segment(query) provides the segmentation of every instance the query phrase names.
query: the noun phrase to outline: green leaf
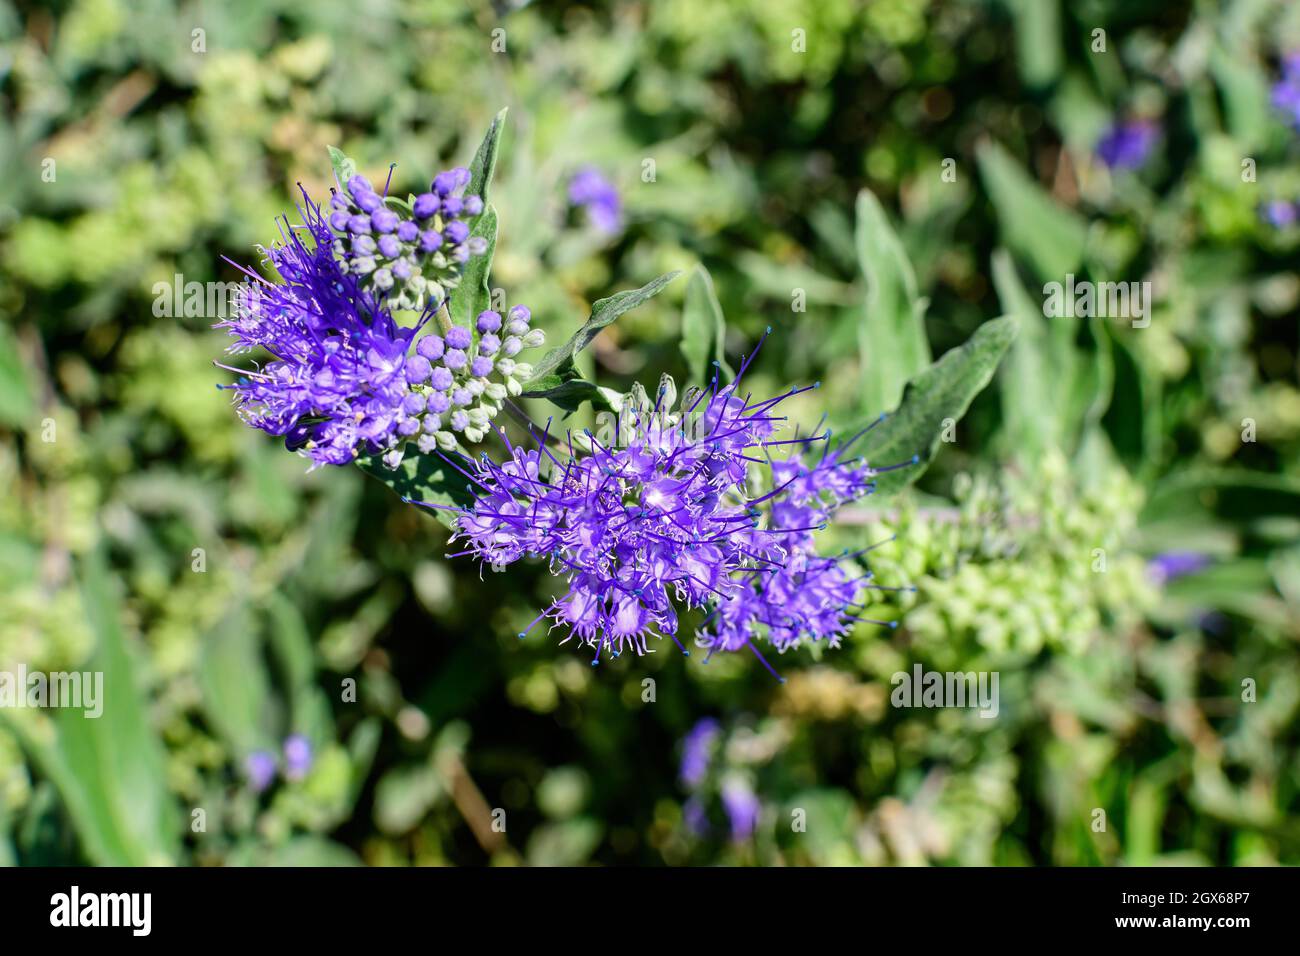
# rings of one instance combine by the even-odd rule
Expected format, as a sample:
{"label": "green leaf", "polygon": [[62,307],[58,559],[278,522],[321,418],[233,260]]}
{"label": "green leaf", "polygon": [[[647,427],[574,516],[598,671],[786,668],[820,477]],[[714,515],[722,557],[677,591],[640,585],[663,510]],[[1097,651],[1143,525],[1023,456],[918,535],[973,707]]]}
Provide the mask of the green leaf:
{"label": "green leaf", "polygon": [[1272,118],[1269,86],[1258,66],[1243,56],[1235,55],[1223,46],[1216,45],[1210,55],[1210,69],[1221,92],[1228,129],[1237,142],[1235,145],[1244,150],[1253,150],[1266,143]]}
{"label": "green leaf", "polygon": [[581,377],[575,369],[571,377],[562,379],[552,386],[540,390],[524,392],[524,397],[537,398],[545,398],[565,411],[571,413],[577,410],[583,402],[590,402],[594,407],[616,412],[621,409],[624,398],[622,394],[612,389],[601,387]]}
{"label": "green leaf", "polygon": [[[379,457],[366,457],[357,459],[358,466],[402,497],[411,501],[462,508],[473,502],[474,496],[467,486],[469,480],[437,454],[407,454],[396,469],[388,469]],[[452,527],[453,513],[441,508],[425,509],[448,527]]]}
{"label": "green leaf", "polygon": [[692,273],[686,290],[682,321],[681,351],[687,362],[692,382],[703,385],[710,381],[709,366],[717,361],[723,383],[728,382],[734,377],[734,372],[726,362],[724,354],[725,342],[725,320],[708,271],[700,264]]}
{"label": "green leaf", "polygon": [[1006,0],[1015,21],[1015,38],[1018,64],[1021,76],[1029,87],[1040,88],[1050,85],[1060,75],[1063,59],[1061,36],[1061,14],[1059,0]]}
{"label": "green leaf", "polygon": [[16,338],[8,325],[0,324],[0,423],[19,427],[31,419],[34,409],[34,404],[30,385],[23,360],[19,352]]}
{"label": "green leaf", "polygon": [[526,857],[529,865],[546,867],[565,866],[577,866],[586,862],[597,847],[603,834],[603,825],[588,817],[579,817],[574,819],[556,823],[546,823],[535,828],[527,842]]}
{"label": "green leaf", "polygon": [[238,606],[203,638],[198,679],[207,720],[241,758],[254,750],[275,750],[275,744],[267,710],[270,691],[259,634],[247,606]]}
{"label": "green leaf", "polygon": [[231,866],[283,867],[294,868],[311,867],[351,867],[365,865],[347,846],[317,835],[300,835],[292,838],[284,844],[270,848],[247,844],[237,848],[226,861]]}
{"label": "green leaf", "polygon": [[472,256],[465,265],[458,285],[451,291],[448,302],[449,315],[453,323],[471,329],[479,313],[489,308],[490,298],[490,270],[497,240],[498,218],[495,208],[489,204],[477,219],[471,231],[471,235],[486,238],[488,246],[481,256]]}
{"label": "green leaf", "polygon": [[355,162],[334,146],[327,146],[328,151],[335,176],[340,188],[345,186],[348,179],[357,173],[357,167]]}
{"label": "green leaf", "polygon": [[948,352],[906,385],[901,402],[895,411],[870,429],[854,449],[874,465],[882,467],[915,459],[915,464],[881,474],[877,480],[877,494],[890,495],[898,492],[916,480],[928,466],[940,441],[945,419],[960,420],[975,396],[987,385],[1016,333],[1015,317],[1005,316],[983,324],[966,343]]}
{"label": "green leaf", "polygon": [[84,709],[62,708],[49,720],[33,727],[27,720],[9,722],[46,776],[54,783],[73,823],[83,851],[94,865],[115,866],[165,865],[176,861],[179,850],[179,811],[167,789],[163,746],[150,724],[146,706],[147,694],[137,681],[134,666],[121,630],[119,611],[102,554],[93,551],[81,565],[82,596],[96,641],[96,651],[84,667],[89,673],[102,672],[101,713],[96,719],[86,716]]}
{"label": "green leaf", "polygon": [[469,167],[471,178],[464,195],[470,196],[479,195],[486,205],[490,184],[495,171],[500,141],[508,108],[503,108],[495,116]]}
{"label": "green leaf", "polygon": [[1011,347],[999,378],[1002,400],[1003,425],[1009,447],[1032,461],[1049,449],[1061,447],[1063,438],[1062,405],[1056,398],[1063,383],[1058,370],[1052,367],[1047,344],[1047,322],[1041,309],[1021,284],[1011,257],[1004,248],[993,253],[992,266],[994,285],[1005,314],[1016,316],[1019,333]]}
{"label": "green leaf", "polygon": [[675,271],[656,278],[639,289],[621,291],[608,298],[599,300],[594,304],[590,318],[565,344],[550,351],[535,368],[533,376],[523,384],[523,396],[528,397],[545,397],[578,378],[573,365],[574,356],[588,346],[598,333],[622,315],[654,296],[681,273]]}
{"label": "green leaf", "polygon": [[274,592],[267,597],[266,604],[269,619],[268,642],[279,672],[283,674],[283,681],[290,705],[290,731],[306,734],[317,746],[334,737],[334,729],[329,700],[316,683],[316,666],[314,648],[302,613],[293,602],[280,592]]}
{"label": "green leaf", "polygon": [[918,295],[916,278],[903,246],[876,197],[869,190],[862,190],[857,197],[856,242],[859,266],[867,284],[865,310],[859,325],[859,344],[863,374],[861,410],[871,413],[890,407],[899,400],[905,383],[929,364],[931,357],[924,325],[925,304]]}
{"label": "green leaf", "polygon": [[422,764],[396,767],[386,772],[376,785],[373,806],[373,818],[377,827],[385,834],[398,835],[409,832],[417,826],[445,791],[440,775],[434,767]]}
{"label": "green leaf", "polygon": [[990,141],[980,148],[977,155],[980,172],[991,201],[998,214],[1001,234],[1006,244],[1017,257],[1030,266],[1041,279],[1063,281],[1066,274],[1076,271],[1083,259],[1087,234],[1086,223],[1079,215],[1058,203],[1029,176],[1002,147]]}

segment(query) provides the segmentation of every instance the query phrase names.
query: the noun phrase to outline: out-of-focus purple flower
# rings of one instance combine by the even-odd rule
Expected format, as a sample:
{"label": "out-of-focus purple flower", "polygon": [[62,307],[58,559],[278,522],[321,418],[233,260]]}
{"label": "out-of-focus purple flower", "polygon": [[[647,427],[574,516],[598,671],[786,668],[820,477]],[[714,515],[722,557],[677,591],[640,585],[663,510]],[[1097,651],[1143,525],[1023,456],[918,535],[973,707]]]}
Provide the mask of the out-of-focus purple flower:
{"label": "out-of-focus purple flower", "polygon": [[622,230],[623,220],[621,199],[615,186],[595,167],[588,166],[581,169],[572,177],[569,186],[569,199],[573,205],[585,208],[590,221],[600,232],[613,233]]}
{"label": "out-of-focus purple flower", "polygon": [[1097,144],[1097,155],[1111,169],[1137,169],[1146,163],[1159,136],[1159,128],[1155,122],[1147,119],[1130,119],[1117,122],[1106,132]]}
{"label": "out-of-focus purple flower", "polygon": [[1271,91],[1271,100],[1274,107],[1286,114],[1291,124],[1300,130],[1300,51],[1287,54],[1282,63],[1282,75]]}
{"label": "out-of-focus purple flower", "polygon": [[276,771],[276,760],[274,755],[266,751],[254,751],[245,758],[244,769],[249,782],[254,791],[260,793],[268,787],[274,778]]}
{"label": "out-of-focus purple flower", "polygon": [[694,789],[702,783],[707,774],[712,761],[714,747],[720,735],[720,726],[714,718],[703,718],[696,723],[683,739],[680,775],[683,784],[690,789]]}
{"label": "out-of-focus purple flower", "polygon": [[761,814],[761,804],[758,798],[747,785],[737,780],[728,780],[721,789],[721,800],[730,823],[732,841],[742,842],[750,837],[757,828]]}
{"label": "out-of-focus purple flower", "polygon": [[710,828],[704,804],[698,795],[692,795],[683,805],[683,820],[688,830],[697,837],[703,837],[709,832]]}
{"label": "out-of-focus purple flower", "polygon": [[1200,552],[1182,551],[1173,551],[1160,554],[1150,561],[1148,565],[1149,574],[1157,584],[1162,585],[1177,578],[1203,570],[1212,563],[1210,556]]}
{"label": "out-of-focus purple flower", "polygon": [[1264,220],[1276,229],[1286,229],[1295,225],[1300,217],[1300,208],[1296,203],[1283,200],[1270,200],[1262,205],[1261,214]]}
{"label": "out-of-focus purple flower", "polygon": [[757,401],[739,386],[752,354],[731,386],[687,393],[679,414],[670,415],[662,391],[653,407],[624,407],[615,426],[618,438],[607,447],[587,432],[585,452],[574,448],[573,435],[559,458],[548,446],[549,435],[534,436],[541,450],[508,447],[511,458],[501,466],[484,455],[465,464],[478,496],[468,509],[429,504],[459,512],[454,538],[466,541],[464,553],[498,567],[531,555],[546,558],[555,573],[569,577],[569,591],[552,602],[523,634],[548,618],[581,642],[595,650],[595,664],[604,651],[645,653],[647,637],[670,636],[678,645],[675,601],[687,607],[712,606],[708,629],[697,632],[696,643],[710,651],[750,649],[768,666],[754,643],[764,638],[783,651],[805,641],[824,641],[834,647],[851,626],[858,596],[869,585],[852,563],[857,553],[822,558],[813,551],[815,536],[841,504],[871,493],[878,469],[843,455],[854,439],[829,451],[829,432],[776,437],[786,418],[775,414],[781,402],[816,385]]}
{"label": "out-of-focus purple flower", "polygon": [[284,741],[285,773],[286,778],[290,780],[298,780],[305,776],[310,770],[313,759],[312,749],[310,743],[305,736],[298,734],[293,734]]}

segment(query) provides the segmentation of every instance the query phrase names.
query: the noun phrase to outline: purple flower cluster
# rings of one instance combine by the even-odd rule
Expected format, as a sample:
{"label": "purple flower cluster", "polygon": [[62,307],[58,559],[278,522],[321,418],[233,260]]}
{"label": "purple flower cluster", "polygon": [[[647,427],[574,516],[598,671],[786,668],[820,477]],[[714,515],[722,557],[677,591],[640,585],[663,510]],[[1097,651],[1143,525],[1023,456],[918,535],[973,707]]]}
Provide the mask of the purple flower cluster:
{"label": "purple flower cluster", "polygon": [[1286,114],[1292,125],[1300,130],[1300,52],[1292,52],[1283,58],[1281,79],[1271,88],[1271,99],[1273,106]]}
{"label": "purple flower cluster", "polygon": [[1159,136],[1159,127],[1151,120],[1139,118],[1125,120],[1115,123],[1103,136],[1097,144],[1097,155],[1111,169],[1136,169],[1145,164],[1151,153]]}
{"label": "purple flower cluster", "polygon": [[262,348],[274,357],[264,367],[250,371],[230,369],[243,377],[232,388],[240,415],[250,424],[273,435],[285,436],[287,447],[304,452],[316,465],[350,463],[363,449],[374,452],[391,449],[398,426],[404,421],[403,403],[408,391],[405,369],[407,348],[418,329],[401,327],[353,275],[345,273],[332,251],[332,237],[319,209],[304,193],[303,226],[281,230],[283,242],[263,251],[266,263],[282,281],[271,283],[250,270],[244,270],[254,281],[239,310],[216,327],[228,329],[236,341],[228,350],[239,354]]}
{"label": "purple flower cluster", "polygon": [[436,309],[447,292],[458,284],[460,271],[471,255],[482,255],[488,249],[485,238],[471,236],[470,221],[482,214],[485,205],[479,196],[460,196],[472,177],[468,169],[458,168],[438,174],[427,191],[410,202],[377,194],[365,177],[353,174],[331,200],[330,228],[338,235],[334,248],[344,271],[359,276],[363,284],[387,298],[390,308],[422,311],[427,301]]}
{"label": "purple flower cluster", "polygon": [[466,474],[477,487],[477,500],[457,517],[453,539],[464,539],[466,553],[498,568],[530,555],[547,559],[554,573],[567,578],[569,591],[546,607],[533,626],[547,618],[595,650],[595,664],[606,649],[616,656],[627,647],[645,654],[647,637],[668,635],[679,644],[677,606],[712,608],[695,642],[710,651],[750,649],[763,661],[754,642],[764,638],[782,652],[808,640],[834,646],[857,618],[851,613],[870,576],[856,571],[851,554],[820,558],[814,551],[815,536],[839,506],[871,492],[878,469],[843,456],[850,443],[830,451],[828,433],[777,439],[779,405],[804,387],[761,401],[740,394],[740,376],[728,387],[687,393],[680,414],[667,413],[663,389],[653,408],[623,408],[618,440],[608,447],[589,433],[554,453],[549,434],[535,435],[540,449],[527,450],[508,444],[510,459],[501,465],[484,456],[468,461]]}
{"label": "purple flower cluster", "polygon": [[[493,309],[478,314],[474,331],[456,325],[441,335],[427,334],[418,341],[415,355],[408,359],[407,375],[414,397],[406,399],[409,412],[420,417],[420,430],[411,430],[422,453],[455,450],[460,433],[471,442],[480,442],[508,396],[521,393],[521,382],[532,374],[532,366],[515,360],[521,350],[543,344],[544,332],[530,328],[531,312],[525,305],[515,305],[505,319]],[[495,373],[504,377],[504,382],[493,382],[488,378]]]}
{"label": "purple flower cluster", "polygon": [[[518,395],[533,369],[516,358],[523,349],[542,345],[545,333],[531,328],[529,308],[516,304],[505,318],[491,309],[478,315],[474,329],[448,325],[442,334],[422,333],[435,311],[427,307],[415,327],[400,326],[389,309],[397,304],[374,270],[359,269],[356,254],[370,234],[357,231],[350,247],[341,251],[322,210],[303,193],[303,226],[282,229],[282,242],[262,252],[280,281],[273,283],[245,268],[254,283],[234,315],[216,325],[233,335],[232,353],[269,352],[273,359],[255,370],[230,369],[242,377],[232,388],[239,413],[250,425],[285,439],[287,447],[308,456],[315,466],[348,464],[362,454],[381,455],[389,468],[397,466],[409,441],[423,452],[457,450],[461,438],[480,442],[509,395]],[[466,179],[455,171],[435,178],[433,197],[463,212],[454,194]],[[353,195],[372,196],[355,177],[348,183]],[[415,275],[410,281],[426,292],[434,286]],[[389,210],[377,206],[371,219]]]}
{"label": "purple flower cluster", "polygon": [[615,233],[622,229],[623,221],[621,200],[616,188],[600,171],[593,167],[584,167],[572,177],[569,187],[569,199],[573,205],[585,208],[590,221],[600,232]]}

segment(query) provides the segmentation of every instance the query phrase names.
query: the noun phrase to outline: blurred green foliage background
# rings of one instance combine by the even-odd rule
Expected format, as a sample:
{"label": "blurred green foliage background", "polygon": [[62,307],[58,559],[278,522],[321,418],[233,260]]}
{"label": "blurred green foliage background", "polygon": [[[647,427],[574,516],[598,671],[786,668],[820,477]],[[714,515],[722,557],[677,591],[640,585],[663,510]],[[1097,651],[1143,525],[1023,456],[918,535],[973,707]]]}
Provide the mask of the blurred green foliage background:
{"label": "blurred green foliage background", "polygon": [[[1300,134],[1268,100],[1282,54],[1300,47],[1300,7],[1281,0],[1167,3],[1138,0],[746,0],[568,3],[83,0],[0,4],[0,581],[0,668],[103,670],[105,717],[0,710],[0,861],[9,863],[744,864],[1255,864],[1300,862],[1300,392],[1297,388],[1300,229],[1265,221],[1262,204],[1300,199]],[[798,411],[845,423],[893,406],[912,373],[897,356],[912,334],[937,358],[1002,313],[1019,316],[1018,340],[918,486],[859,511],[834,543],[853,548],[899,533],[872,556],[879,581],[919,588],[867,614],[903,622],[895,632],[862,625],[839,651],[780,657],[781,685],[745,654],[704,663],[669,651],[600,665],[540,637],[515,638],[556,587],[542,568],[496,575],[444,558],[446,530],[357,469],[317,470],[237,421],[212,363],[226,345],[209,314],[157,315],[155,283],[235,281],[222,255],[253,264],[302,183],[319,198],[329,183],[328,143],[403,192],[470,154],[500,108],[511,108],[492,197],[502,220],[492,279],[559,342],[586,318],[592,300],[702,262],[714,278],[734,362],[771,325],[754,390],[822,380]],[[578,362],[587,376],[617,389],[688,371],[679,347],[684,279],[604,332]],[[919,662],[929,669],[1000,672],[1000,716],[889,707],[890,676]],[[1153,282],[1151,324],[1043,318],[1039,288],[1066,277]],[[625,228],[603,234],[567,203],[567,180],[583,165],[596,165],[621,191]],[[1114,119],[1152,117],[1162,132],[1150,161],[1135,172],[1106,170],[1093,148]],[[257,792],[245,764],[297,733],[311,741],[311,771]],[[682,737],[704,717],[717,719],[708,773],[689,788],[678,776]],[[720,792],[752,792],[763,808],[754,834],[732,839]],[[1207,556],[1202,570],[1161,583],[1146,563],[1171,550]]]}

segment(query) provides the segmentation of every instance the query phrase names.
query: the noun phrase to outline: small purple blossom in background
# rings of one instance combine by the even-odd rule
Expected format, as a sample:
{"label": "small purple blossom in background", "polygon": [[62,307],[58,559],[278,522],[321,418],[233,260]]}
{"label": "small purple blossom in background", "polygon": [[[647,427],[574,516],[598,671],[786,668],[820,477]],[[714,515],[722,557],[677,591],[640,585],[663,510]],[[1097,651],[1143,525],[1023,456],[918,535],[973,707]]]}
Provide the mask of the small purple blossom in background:
{"label": "small purple blossom in background", "polygon": [[1276,229],[1286,229],[1295,225],[1300,217],[1300,204],[1283,200],[1272,200],[1263,204],[1261,208],[1261,216],[1269,225]]}
{"label": "small purple blossom in background", "polygon": [[1172,551],[1160,554],[1148,563],[1148,573],[1157,585],[1163,585],[1174,579],[1201,571],[1212,564],[1212,559],[1204,553],[1187,551]]}
{"label": "small purple blossom in background", "polygon": [[718,721],[712,718],[703,718],[696,723],[683,739],[680,775],[683,784],[690,789],[696,789],[706,777],[712,761],[714,747],[720,737],[721,729]]}
{"label": "small purple blossom in background", "polygon": [[1129,119],[1117,122],[1102,136],[1097,145],[1097,155],[1111,169],[1137,169],[1147,162],[1159,135],[1159,128],[1153,121],[1145,119]]}
{"label": "small purple blossom in background", "polygon": [[1271,101],[1274,107],[1286,114],[1289,121],[1295,128],[1300,129],[1300,52],[1293,52],[1284,57],[1282,64],[1282,77],[1271,89]]}
{"label": "small purple blossom in background", "polygon": [[623,228],[622,202],[617,189],[597,168],[589,166],[581,169],[572,177],[569,186],[569,199],[573,205],[585,208],[590,221],[595,228],[604,233],[616,233]]}
{"label": "small purple blossom in background", "polygon": [[683,820],[688,830],[696,837],[702,837],[707,835],[710,829],[708,818],[704,803],[697,794],[687,799],[683,806]]}
{"label": "small purple blossom in background", "polygon": [[313,758],[312,749],[310,743],[305,736],[296,733],[285,740],[283,746],[285,761],[285,777],[290,780],[298,780],[304,777],[310,770]]}
{"label": "small purple blossom in background", "polygon": [[752,836],[758,826],[761,815],[761,803],[751,788],[741,781],[733,779],[726,782],[721,789],[721,801],[730,823],[731,837],[734,842],[742,842]]}
{"label": "small purple blossom in background", "polygon": [[274,778],[277,768],[275,755],[265,751],[255,751],[246,757],[244,765],[245,773],[250,785],[255,792],[261,792],[267,789]]}

